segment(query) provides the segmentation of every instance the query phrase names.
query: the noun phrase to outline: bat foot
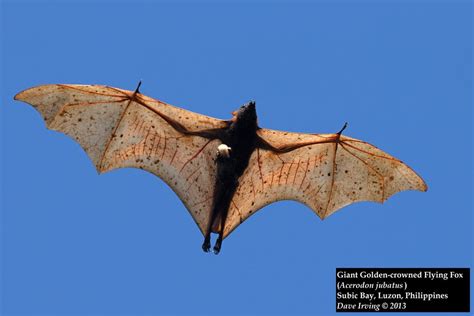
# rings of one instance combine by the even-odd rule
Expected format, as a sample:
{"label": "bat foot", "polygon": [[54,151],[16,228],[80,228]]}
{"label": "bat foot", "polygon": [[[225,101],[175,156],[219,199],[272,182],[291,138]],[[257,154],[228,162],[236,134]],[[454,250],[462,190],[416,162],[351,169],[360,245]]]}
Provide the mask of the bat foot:
{"label": "bat foot", "polygon": [[216,242],[213,249],[214,254],[218,255],[221,249],[222,241],[222,239],[220,237],[216,240]]}
{"label": "bat foot", "polygon": [[202,245],[202,248],[204,252],[209,252],[210,250],[211,245],[210,242],[210,238],[205,238],[205,239]]}

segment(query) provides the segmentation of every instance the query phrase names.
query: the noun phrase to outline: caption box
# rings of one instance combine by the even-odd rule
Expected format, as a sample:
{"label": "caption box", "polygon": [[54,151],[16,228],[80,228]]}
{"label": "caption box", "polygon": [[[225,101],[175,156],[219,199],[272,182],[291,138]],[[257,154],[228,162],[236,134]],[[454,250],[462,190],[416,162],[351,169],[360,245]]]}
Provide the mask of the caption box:
{"label": "caption box", "polygon": [[336,268],[336,312],[470,312],[470,268]]}

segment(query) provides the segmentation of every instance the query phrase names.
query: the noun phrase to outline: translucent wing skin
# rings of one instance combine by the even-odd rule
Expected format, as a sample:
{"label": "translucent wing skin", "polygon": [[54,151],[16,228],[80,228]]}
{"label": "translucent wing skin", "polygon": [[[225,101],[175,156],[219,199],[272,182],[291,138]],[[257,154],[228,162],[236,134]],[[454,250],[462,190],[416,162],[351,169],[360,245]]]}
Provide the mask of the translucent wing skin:
{"label": "translucent wing skin", "polygon": [[[279,200],[294,200],[303,203],[312,209],[322,220],[346,205],[360,201],[373,201],[381,203],[397,192],[408,190],[426,191],[427,187],[424,181],[410,168],[401,161],[391,156],[372,145],[365,142],[338,134],[310,134],[292,133],[259,128],[257,135],[268,145],[256,149],[251,156],[249,166],[240,179],[238,188],[232,201],[223,236],[227,236],[241,223],[264,206]],[[273,147],[273,151],[264,147]]]}
{"label": "translucent wing skin", "polygon": [[213,136],[227,126],[227,122],[178,108],[135,92],[105,86],[85,85],[60,85],[41,85],[16,94],[15,99],[29,103],[41,113],[48,128],[67,134],[78,142],[87,153],[100,173],[119,168],[132,167],[146,170],[163,179],[181,199],[204,235],[211,211],[216,172],[214,160],[217,147],[221,142]]}

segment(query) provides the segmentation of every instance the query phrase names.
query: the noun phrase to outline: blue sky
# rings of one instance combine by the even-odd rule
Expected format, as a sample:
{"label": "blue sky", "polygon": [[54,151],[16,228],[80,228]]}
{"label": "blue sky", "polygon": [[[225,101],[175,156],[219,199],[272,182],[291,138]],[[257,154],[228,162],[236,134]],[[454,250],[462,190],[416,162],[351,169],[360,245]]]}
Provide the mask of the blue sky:
{"label": "blue sky", "polygon": [[[327,315],[335,313],[335,267],[472,267],[473,230],[472,185],[472,6],[470,1],[404,1],[377,2],[372,1],[266,2],[204,3],[135,1],[64,2],[2,1],[2,178],[2,312],[6,315],[156,315],[164,314]],[[269,128],[312,133],[336,132],[347,121],[347,135],[370,142],[410,165],[427,181],[429,192],[400,192],[382,205],[367,202],[350,205],[323,221],[303,205],[288,201],[272,204],[245,222],[225,241],[219,257],[201,251],[202,235],[176,195],[158,178],[142,171],[123,169],[99,176],[80,146],[66,136],[46,129],[39,115],[27,105],[12,100],[14,94],[33,85],[53,83],[105,84],[132,90],[141,78],[143,93],[181,107],[219,118],[230,118],[230,112],[250,99],[256,100],[260,126]]]}

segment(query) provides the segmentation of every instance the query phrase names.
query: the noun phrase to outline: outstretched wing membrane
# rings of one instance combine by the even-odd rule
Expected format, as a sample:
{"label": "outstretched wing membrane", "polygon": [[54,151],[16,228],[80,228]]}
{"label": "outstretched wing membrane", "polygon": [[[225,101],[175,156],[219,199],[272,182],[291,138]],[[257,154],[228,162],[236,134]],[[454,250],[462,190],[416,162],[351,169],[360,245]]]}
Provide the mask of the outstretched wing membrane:
{"label": "outstretched wing membrane", "polygon": [[264,145],[254,151],[250,159],[249,166],[239,181],[239,186],[231,204],[225,228],[224,235],[228,235],[242,222],[264,206],[279,200],[294,200],[305,204],[323,219],[346,205],[360,201],[375,201],[381,203],[395,193],[406,190],[415,190],[426,191],[427,187],[424,181],[410,168],[402,162],[368,143],[338,134],[306,134],[260,129],[257,133]]}
{"label": "outstretched wing membrane", "polygon": [[85,85],[60,85],[43,85],[26,90],[16,95],[15,99],[29,103],[41,113],[48,128],[65,133],[80,143],[91,159],[100,173],[118,168],[131,167],[147,170],[161,178],[173,189],[188,209],[201,231],[205,232],[211,211],[213,193],[216,174],[214,159],[217,146],[221,143],[214,135],[227,126],[227,122],[178,108],[135,92],[105,86]]}

